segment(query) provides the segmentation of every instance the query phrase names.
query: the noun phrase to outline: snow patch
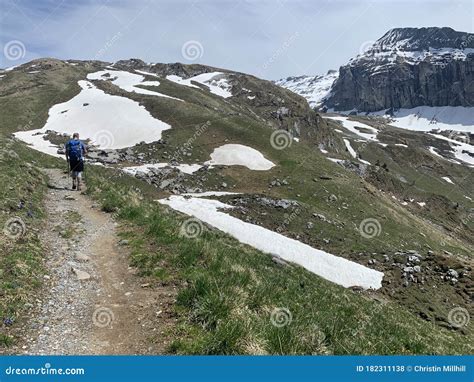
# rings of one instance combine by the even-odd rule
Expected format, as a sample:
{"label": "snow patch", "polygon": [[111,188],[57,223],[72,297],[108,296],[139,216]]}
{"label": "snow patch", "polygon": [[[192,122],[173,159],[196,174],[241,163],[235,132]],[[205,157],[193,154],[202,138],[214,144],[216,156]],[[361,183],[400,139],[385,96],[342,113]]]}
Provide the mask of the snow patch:
{"label": "snow patch", "polygon": [[211,93],[222,97],[227,98],[232,96],[231,90],[231,86],[228,82],[226,78],[224,73],[220,72],[213,72],[209,73],[203,73],[187,79],[183,79],[182,77],[174,75],[169,75],[165,78],[181,85],[197,88],[201,88],[191,83],[196,82],[208,87]]}
{"label": "snow patch", "polygon": [[276,165],[268,160],[258,151],[250,147],[238,144],[226,144],[215,149],[211,155],[211,160],[206,162],[205,164],[212,165],[239,165],[244,166],[252,170],[265,171],[270,169]]}
{"label": "snow patch", "polygon": [[434,155],[441,158],[445,158],[437,152],[435,147],[430,146],[429,149],[430,152]]}
{"label": "snow patch", "polygon": [[448,177],[442,177],[442,179],[449,183],[454,184],[454,182]]}
{"label": "snow patch", "polygon": [[[367,140],[377,141],[378,130],[366,124],[348,119],[348,117],[340,116],[325,116],[324,118],[333,120],[338,121],[342,123],[343,127],[355,134]],[[358,127],[371,132],[369,133],[360,131]]]}
{"label": "snow patch", "polygon": [[328,157],[325,159],[327,159],[335,163],[341,164],[345,161],[342,159],[340,159]]}
{"label": "snow patch", "polygon": [[8,72],[13,70],[19,67],[20,66],[22,65],[20,64],[18,65],[13,66],[3,69],[4,72]]}
{"label": "snow patch", "polygon": [[301,265],[309,271],[330,281],[345,287],[357,286],[367,289],[379,289],[382,285],[383,273],[345,259],[311,247],[298,241],[259,226],[245,222],[218,210],[234,208],[217,200],[179,196],[172,196],[167,199],[160,200],[159,202],[181,212],[194,217],[232,236],[241,242],[249,245],[262,251],[279,257],[287,261]]}
{"label": "snow patch", "polygon": [[135,175],[139,172],[147,173],[154,169],[169,167],[175,168],[182,172],[190,175],[202,168],[204,166],[197,164],[186,164],[172,165],[168,163],[156,163],[152,164],[147,164],[136,166],[123,167],[122,170],[128,174]]}
{"label": "snow patch", "polygon": [[140,70],[135,69],[137,70],[134,71],[140,74],[156,77],[160,77],[155,73],[152,73]]}
{"label": "snow patch", "polygon": [[452,106],[419,106],[417,107],[408,109],[404,108],[391,111],[390,116],[388,113],[389,109],[382,110],[368,113],[364,112],[356,112],[358,110],[338,111],[339,114],[348,115],[355,112],[358,115],[364,116],[369,115],[382,117],[386,119],[386,123],[396,127],[416,131],[428,132],[433,130],[446,131],[453,130],[463,132],[474,132],[474,107]]}
{"label": "snow patch", "polygon": [[357,153],[356,152],[352,147],[349,140],[345,138],[343,139],[346,147],[352,157],[355,158],[357,157]]}
{"label": "snow patch", "polygon": [[207,192],[195,193],[186,193],[182,195],[189,196],[197,197],[216,196],[237,195],[240,194],[235,192],[217,191],[205,191]]}
{"label": "snow patch", "polygon": [[87,75],[87,79],[92,80],[110,80],[115,85],[128,92],[132,92],[140,94],[157,96],[183,101],[180,99],[157,92],[138,87],[137,85],[148,86],[160,86],[160,81],[144,81],[144,76],[124,71],[110,70],[103,70],[97,72],[91,73]]}
{"label": "snow patch", "polygon": [[[474,165],[474,146],[469,143],[463,142],[453,139],[444,136],[440,134],[429,134],[439,139],[449,142],[451,148],[454,153],[454,155],[457,159],[470,165]],[[469,153],[472,154],[473,155],[469,155]]]}

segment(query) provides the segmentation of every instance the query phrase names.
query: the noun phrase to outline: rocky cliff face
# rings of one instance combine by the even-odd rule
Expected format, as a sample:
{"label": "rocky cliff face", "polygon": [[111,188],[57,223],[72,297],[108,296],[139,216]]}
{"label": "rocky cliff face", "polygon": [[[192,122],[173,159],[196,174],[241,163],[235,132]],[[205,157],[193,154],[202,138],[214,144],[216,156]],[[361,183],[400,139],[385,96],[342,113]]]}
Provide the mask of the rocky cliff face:
{"label": "rocky cliff face", "polygon": [[340,68],[338,78],[333,84],[331,93],[325,103],[326,107],[342,110],[374,111],[392,108],[411,108],[424,105],[433,106],[474,106],[474,34],[454,31],[450,28],[433,28],[402,28],[392,29],[365,51]]}

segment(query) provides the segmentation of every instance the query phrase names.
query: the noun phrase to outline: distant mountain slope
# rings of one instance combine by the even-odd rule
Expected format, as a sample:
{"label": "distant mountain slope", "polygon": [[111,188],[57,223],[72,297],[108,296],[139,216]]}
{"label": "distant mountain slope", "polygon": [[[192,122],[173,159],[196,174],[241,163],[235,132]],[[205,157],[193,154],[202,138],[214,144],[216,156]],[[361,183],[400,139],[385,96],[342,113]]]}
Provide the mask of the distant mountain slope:
{"label": "distant mountain slope", "polygon": [[389,31],[364,52],[339,69],[339,76],[332,87],[332,91],[326,102],[326,106],[335,110],[342,110],[374,111],[392,108],[411,108],[419,106],[472,106],[474,102],[474,34],[454,31],[450,28],[397,28]]}
{"label": "distant mountain slope", "polygon": [[472,137],[474,130],[474,34],[454,31],[450,28],[397,28],[389,31],[366,50],[341,67],[337,74],[311,77],[307,76],[293,77],[277,81],[278,85],[285,87],[305,97],[310,105],[320,110],[361,116],[370,115],[384,118],[387,125],[410,130],[435,133],[446,132],[441,135],[437,135],[439,139],[449,139],[451,148],[447,158],[455,163],[474,165],[474,148]]}
{"label": "distant mountain slope", "polygon": [[312,108],[321,106],[329,95],[332,85],[339,75],[338,71],[330,70],[324,75],[289,77],[285,79],[281,79],[275,82],[278,85],[288,89],[306,98]]}
{"label": "distant mountain slope", "polygon": [[316,107],[323,110],[369,112],[398,109],[409,109],[421,106],[460,106],[469,107],[474,105],[474,34],[456,31],[450,28],[396,28],[389,31],[374,43],[364,52],[353,58],[336,72],[331,70],[325,75],[288,77],[274,82],[306,98],[311,107]]}

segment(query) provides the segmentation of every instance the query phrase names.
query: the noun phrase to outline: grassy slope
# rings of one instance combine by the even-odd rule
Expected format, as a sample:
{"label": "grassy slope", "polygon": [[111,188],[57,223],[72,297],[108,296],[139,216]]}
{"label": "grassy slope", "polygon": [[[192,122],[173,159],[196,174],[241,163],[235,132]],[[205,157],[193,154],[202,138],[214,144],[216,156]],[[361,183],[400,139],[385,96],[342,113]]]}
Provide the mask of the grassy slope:
{"label": "grassy slope", "polygon": [[[157,198],[156,191],[137,181],[121,177],[111,183],[103,169],[97,169],[97,176],[90,179],[95,195],[103,200],[109,211],[124,202],[120,215],[132,223],[131,231],[140,233],[134,242],[136,249],[132,262],[145,272],[155,274],[157,278],[174,277],[184,283],[178,307],[182,314],[182,332],[176,333],[182,340],[176,342],[174,350],[180,352],[230,353],[235,352],[278,352],[390,353],[468,352],[466,336],[435,327],[418,319],[396,304],[381,304],[333,285],[298,268],[278,268],[265,256],[213,231],[193,243],[178,236],[176,218],[165,216],[162,208],[122,196],[129,195],[129,188],[120,196],[120,184],[129,182],[146,191],[148,198]],[[238,107],[213,96],[191,92],[187,89],[163,79],[160,91],[194,102],[176,107],[176,101],[126,94],[144,103],[150,113],[174,125],[164,136],[169,145],[166,150],[178,149],[182,142],[195,138],[189,163],[207,159],[213,148],[225,142],[235,142],[247,144],[261,151],[269,158],[280,165],[271,171],[262,173],[234,167],[215,170],[239,191],[268,193],[274,196],[296,199],[308,210],[323,213],[330,218],[346,222],[348,229],[342,233],[328,228],[327,235],[341,240],[332,240],[328,249],[343,256],[346,252],[392,250],[403,242],[415,249],[429,245],[436,250],[442,250],[439,242],[440,232],[428,226],[407,211],[394,206],[390,199],[368,190],[359,178],[325,159],[312,147],[294,142],[290,148],[279,151],[270,146],[270,135],[272,130]],[[48,108],[53,104],[68,99],[79,90],[75,82],[94,68],[71,67],[64,64],[54,73],[42,73],[31,79],[20,75],[0,84],[2,115],[2,133],[10,133],[22,126],[38,129],[45,123]],[[365,240],[356,231],[360,219],[367,217],[380,218],[383,225],[383,240]],[[293,314],[293,325],[278,330],[268,322],[273,307],[287,307]],[[21,158],[43,165],[51,159],[23,148]],[[268,183],[275,177],[288,179],[291,186],[269,190]],[[211,125],[204,135],[195,136],[193,127],[209,120]],[[334,180],[313,182],[312,178],[331,173]],[[17,82],[21,84],[21,96],[8,96]],[[461,243],[453,240],[453,251],[467,252]],[[335,205],[326,202],[329,194],[337,194],[339,202]],[[20,172],[10,172],[9,177],[20,181]],[[295,230],[300,229],[305,220],[295,220]],[[25,115],[25,103],[35,108]],[[121,92],[102,83],[111,93]],[[155,251],[145,251],[151,244]],[[342,203],[347,203],[348,209],[341,208]],[[233,275],[224,279],[221,274]]]}
{"label": "grassy slope", "polygon": [[0,136],[0,183],[3,185],[0,190],[0,226],[2,230],[7,227],[7,222],[11,219],[19,219],[24,224],[24,228],[17,226],[23,234],[16,237],[10,237],[4,234],[0,234],[0,321],[0,348],[11,343],[10,328],[7,324],[9,320],[18,321],[24,320],[25,307],[34,301],[36,290],[41,284],[43,272],[43,249],[38,238],[38,232],[45,217],[42,205],[42,201],[46,187],[46,181],[34,164],[43,166],[49,164],[49,159],[45,158],[39,163],[36,159],[36,153],[19,144]]}
{"label": "grassy slope", "polygon": [[[158,118],[172,124],[173,128],[164,132],[163,136],[167,142],[167,146],[159,146],[154,154],[156,159],[163,161],[162,153],[176,152],[183,142],[193,140],[192,156],[182,158],[184,163],[208,160],[210,154],[214,148],[225,143],[238,143],[245,144],[257,149],[279,166],[265,172],[253,172],[241,167],[235,167],[224,169],[218,172],[235,191],[258,193],[265,193],[278,197],[294,199],[304,204],[307,209],[326,214],[329,218],[345,221],[351,229],[344,233],[345,237],[343,241],[337,240],[328,248],[339,254],[346,253],[348,248],[352,251],[384,251],[400,249],[400,243],[413,244],[410,248],[420,250],[428,246],[438,251],[447,250],[467,254],[471,253],[461,242],[454,240],[448,242],[448,247],[440,245],[440,238],[444,233],[428,227],[414,215],[407,210],[398,208],[384,195],[367,191],[366,184],[355,174],[344,170],[338,165],[324,159],[324,156],[308,144],[293,142],[291,146],[283,150],[275,150],[271,145],[270,136],[274,130],[245,114],[235,115],[240,111],[237,106],[231,105],[212,95],[200,96],[199,104],[183,104],[157,97],[145,97],[136,94],[126,95],[143,103],[152,114]],[[355,229],[364,218],[378,218],[383,227],[383,240],[365,240]],[[166,93],[183,99],[190,96],[187,88],[167,81]],[[285,179],[289,182],[289,186],[269,190],[268,185],[274,178]],[[203,124],[207,121],[211,122],[205,133],[195,137],[193,128]],[[338,204],[327,204],[327,196],[332,194],[338,196]],[[333,180],[316,182],[312,180],[331,173]],[[331,232],[331,236],[339,236],[341,232]],[[340,208],[343,203],[347,203],[347,209]],[[108,91],[117,92],[109,87]],[[212,178],[209,184],[213,187]]]}
{"label": "grassy slope", "polygon": [[[100,168],[88,177],[89,191],[109,210],[115,210],[120,218],[129,224],[122,236],[129,239],[133,250],[131,261],[144,274],[154,276],[160,282],[173,280],[180,285],[176,308],[180,318],[175,334],[177,339],[168,350],[179,353],[214,354],[266,353],[285,354],[393,354],[470,353],[472,336],[441,328],[419,319],[397,304],[372,298],[368,295],[360,295],[326,281],[297,266],[283,267],[272,262],[271,258],[216,231],[207,230],[199,238],[191,239],[180,236],[180,222],[183,218],[152,201],[157,192],[132,178],[115,176],[111,170]],[[285,308],[291,312],[292,322],[280,328],[271,323],[272,312],[278,308]]]}

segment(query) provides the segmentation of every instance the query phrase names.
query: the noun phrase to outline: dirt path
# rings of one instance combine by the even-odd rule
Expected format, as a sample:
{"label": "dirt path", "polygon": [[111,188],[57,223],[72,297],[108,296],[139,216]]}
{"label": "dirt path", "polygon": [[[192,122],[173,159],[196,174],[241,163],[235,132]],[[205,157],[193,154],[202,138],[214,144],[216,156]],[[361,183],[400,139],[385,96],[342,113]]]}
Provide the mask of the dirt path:
{"label": "dirt path", "polygon": [[46,201],[47,219],[42,236],[42,242],[47,250],[46,257],[45,295],[38,301],[37,312],[24,329],[24,337],[15,353],[38,354],[158,354],[164,352],[167,344],[168,329],[172,322],[171,307],[175,294],[173,287],[149,286],[144,279],[138,277],[128,265],[128,245],[120,245],[116,231],[117,225],[109,214],[101,212],[88,197],[79,192],[70,190],[70,180],[58,170],[45,170],[51,180]]}

